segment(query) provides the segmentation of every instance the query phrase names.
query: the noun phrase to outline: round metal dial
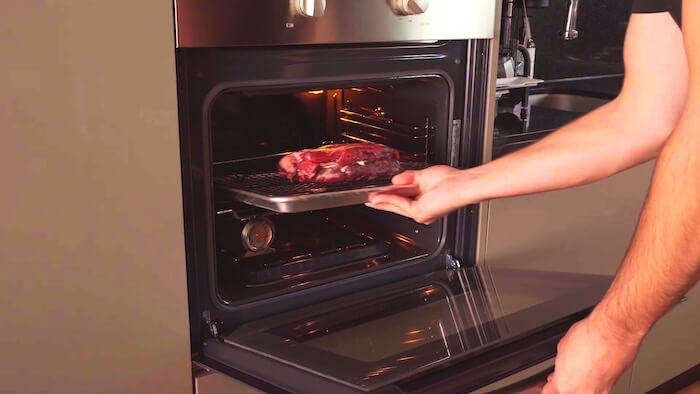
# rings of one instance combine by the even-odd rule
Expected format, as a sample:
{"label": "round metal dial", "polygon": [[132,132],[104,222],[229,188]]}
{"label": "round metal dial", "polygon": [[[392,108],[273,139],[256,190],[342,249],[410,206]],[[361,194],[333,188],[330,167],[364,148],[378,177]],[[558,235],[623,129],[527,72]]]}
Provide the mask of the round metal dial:
{"label": "round metal dial", "polygon": [[391,0],[391,5],[394,12],[400,15],[417,15],[426,12],[430,4],[430,0]]}
{"label": "round metal dial", "polygon": [[326,4],[326,0],[291,0],[293,9],[294,9],[295,13],[301,16],[317,18],[322,16],[325,14]]}
{"label": "round metal dial", "polygon": [[261,219],[254,219],[246,223],[241,233],[242,241],[243,244],[246,249],[251,252],[259,252],[268,248],[271,244],[274,237],[274,227],[271,221],[262,217]]}

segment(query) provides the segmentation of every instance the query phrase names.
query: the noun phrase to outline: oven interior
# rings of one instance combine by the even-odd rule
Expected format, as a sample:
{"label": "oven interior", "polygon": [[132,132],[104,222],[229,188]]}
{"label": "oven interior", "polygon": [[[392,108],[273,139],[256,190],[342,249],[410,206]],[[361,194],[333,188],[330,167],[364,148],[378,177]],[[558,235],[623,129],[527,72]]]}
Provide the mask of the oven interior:
{"label": "oven interior", "polygon": [[[423,261],[426,257],[440,252],[445,225],[442,221],[425,226],[400,216],[371,209],[359,204],[291,213],[280,213],[242,202],[225,187],[227,178],[240,177],[249,188],[278,187],[256,183],[260,174],[275,172],[278,160],[286,153],[331,143],[373,142],[387,145],[399,150],[402,163],[419,168],[429,164],[449,164],[450,85],[444,77],[434,75],[354,83],[224,90],[213,99],[209,108],[208,119],[215,213],[215,281],[219,300],[224,304],[235,305],[263,299],[330,281],[408,262]],[[353,189],[359,185],[350,184],[307,186],[304,193],[324,193],[328,191]],[[287,184],[286,189],[299,186]]]}

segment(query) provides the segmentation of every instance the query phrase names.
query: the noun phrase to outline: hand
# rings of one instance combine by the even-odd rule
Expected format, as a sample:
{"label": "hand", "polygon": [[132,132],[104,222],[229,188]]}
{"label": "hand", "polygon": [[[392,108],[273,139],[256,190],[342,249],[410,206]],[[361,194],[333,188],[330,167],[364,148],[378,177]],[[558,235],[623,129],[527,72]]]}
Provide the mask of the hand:
{"label": "hand", "polygon": [[548,377],[548,382],[544,387],[542,393],[547,394],[581,393],[590,394],[605,394],[610,392],[615,384],[626,370],[633,362],[637,355],[641,339],[624,338],[612,336],[606,328],[589,317],[573,325],[565,336],[559,343],[554,373]]}
{"label": "hand", "polygon": [[460,170],[447,166],[433,166],[424,170],[418,171],[407,171],[397,175],[391,180],[394,185],[417,185],[419,193],[412,198],[392,193],[391,191],[374,193],[370,196],[369,201],[366,205],[373,208],[389,211],[409,217],[420,223],[428,224],[460,207],[473,202],[467,197],[469,186],[469,181],[475,177],[465,170]]}

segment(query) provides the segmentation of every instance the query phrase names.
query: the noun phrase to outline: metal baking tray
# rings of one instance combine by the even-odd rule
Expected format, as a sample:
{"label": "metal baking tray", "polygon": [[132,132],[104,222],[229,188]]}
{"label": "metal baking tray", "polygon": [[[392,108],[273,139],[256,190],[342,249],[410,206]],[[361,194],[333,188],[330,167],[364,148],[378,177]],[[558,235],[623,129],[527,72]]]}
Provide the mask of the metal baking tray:
{"label": "metal baking tray", "polygon": [[[251,205],[281,213],[294,213],[361,204],[366,202],[370,193],[392,189],[391,190],[404,195],[414,195],[418,193],[414,185],[405,186],[391,185],[391,178],[377,179],[369,181],[359,181],[335,183],[294,183],[276,172],[265,172],[249,174],[236,174],[216,177],[216,183],[217,187],[226,191],[234,198],[240,201]],[[401,171],[425,169],[429,164],[417,162],[402,162]]]}

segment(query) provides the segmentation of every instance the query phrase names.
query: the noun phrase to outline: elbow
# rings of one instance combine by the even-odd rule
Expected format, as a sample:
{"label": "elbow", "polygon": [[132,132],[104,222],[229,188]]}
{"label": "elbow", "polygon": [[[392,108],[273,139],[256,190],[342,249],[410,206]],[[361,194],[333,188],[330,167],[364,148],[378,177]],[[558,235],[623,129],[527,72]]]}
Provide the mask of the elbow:
{"label": "elbow", "polygon": [[633,162],[620,164],[625,168],[657,158],[679,121],[681,110],[665,108],[657,104],[656,109],[653,104],[645,105],[638,103],[628,103],[619,97],[611,102],[612,112],[611,120],[614,128],[631,154]]}

